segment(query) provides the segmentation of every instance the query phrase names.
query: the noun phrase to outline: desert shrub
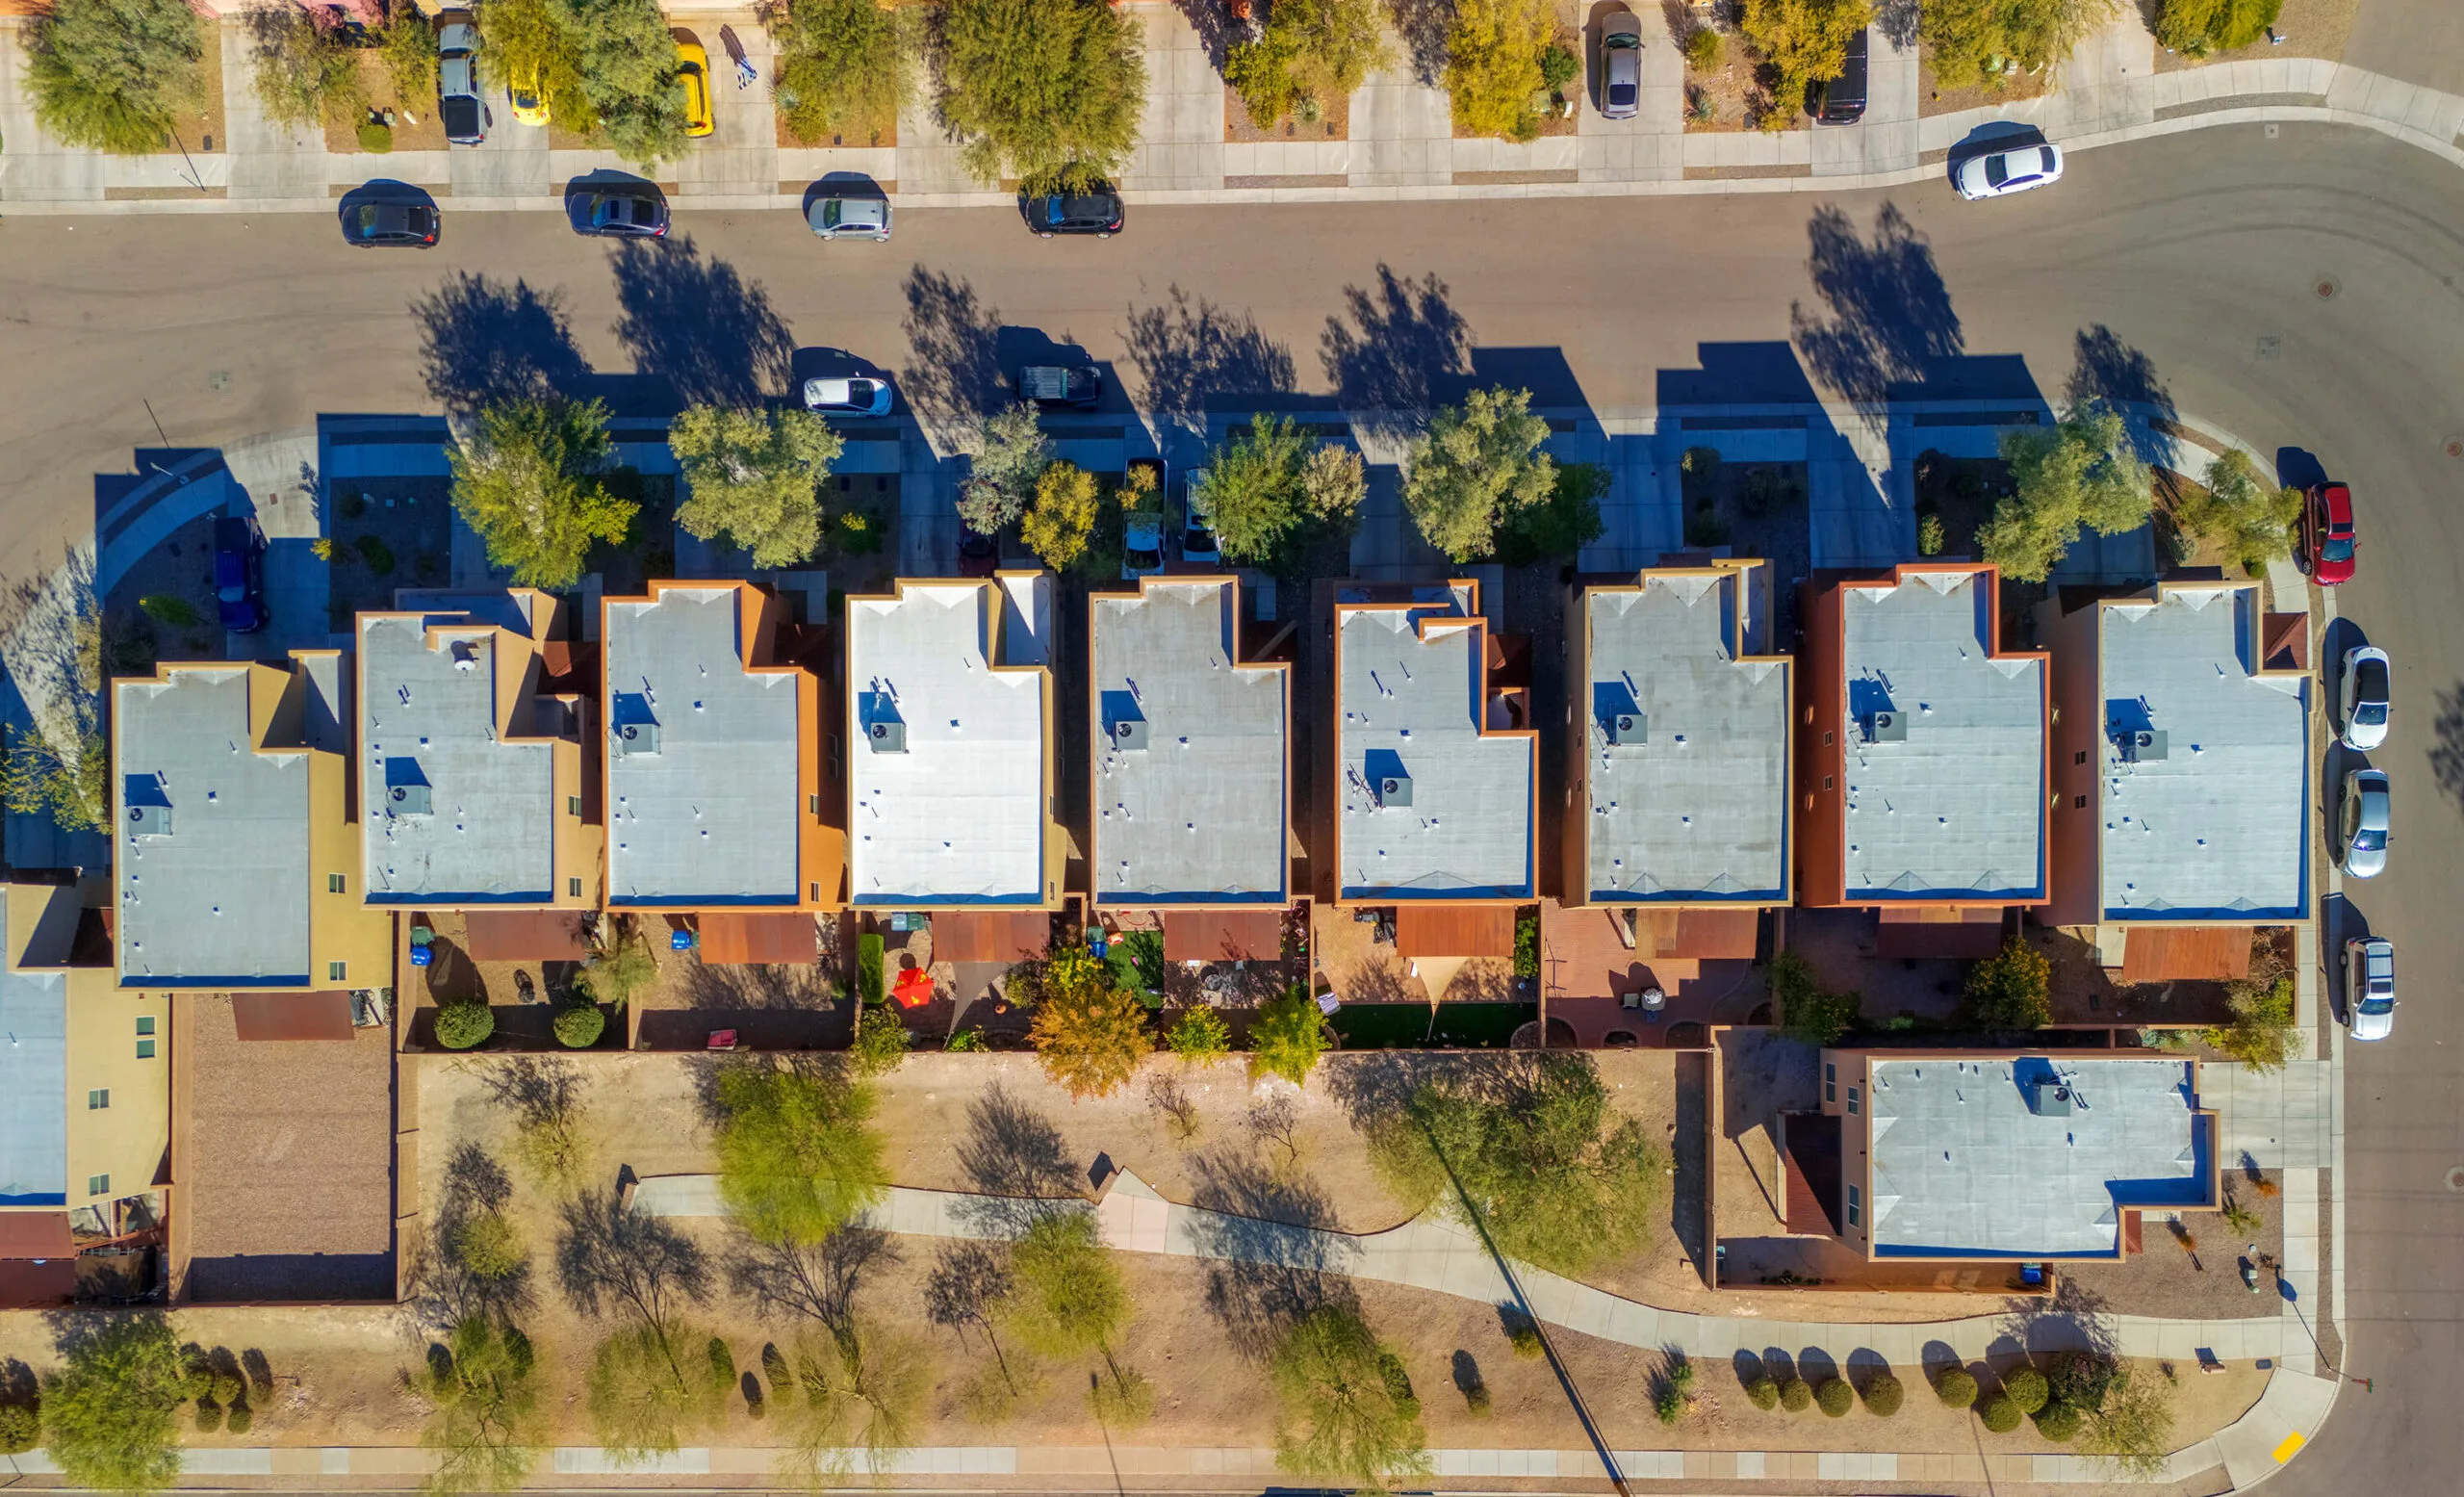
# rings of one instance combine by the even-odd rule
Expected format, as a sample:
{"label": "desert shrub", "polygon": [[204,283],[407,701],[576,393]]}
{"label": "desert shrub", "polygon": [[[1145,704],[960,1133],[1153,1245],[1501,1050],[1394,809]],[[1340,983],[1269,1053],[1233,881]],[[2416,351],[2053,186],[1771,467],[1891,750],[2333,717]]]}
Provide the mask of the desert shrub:
{"label": "desert shrub", "polygon": [[1468,1413],[1475,1418],[1487,1418],[1493,1410],[1493,1395],[1485,1383],[1476,1383],[1463,1390]]}
{"label": "desert shrub", "polygon": [[1963,1367],[1951,1367],[1934,1380],[1934,1387],[1940,1402],[1948,1407],[1961,1407],[1972,1406],[1977,1398],[1978,1388],[1974,1378]]}
{"label": "desert shrub", "polygon": [[1753,1405],[1758,1408],[1768,1410],[1776,1407],[1780,1401],[1780,1386],[1773,1379],[1765,1375],[1748,1380],[1743,1385],[1744,1394]]}
{"label": "desert shrub", "polygon": [[2024,1416],[2017,1404],[2005,1392],[1996,1392],[1986,1399],[1978,1411],[1987,1430],[1996,1432],[2008,1432],[2017,1428]]}
{"label": "desert shrub", "polygon": [[203,622],[197,609],[184,598],[167,594],[151,594],[140,598],[139,607],[148,617],[168,627],[179,629],[197,627]]}
{"label": "desert shrub", "polygon": [[2051,1401],[2066,1402],[2084,1412],[2098,1408],[2118,1377],[2118,1366],[2112,1359],[2092,1352],[2064,1352],[2048,1359],[2045,1374]]}
{"label": "desert shrub", "polygon": [[1833,1045],[1855,1026],[1861,1016],[1861,994],[1854,992],[1834,994],[1821,991],[1805,957],[1793,950],[1784,950],[1776,955],[1768,968],[1767,982],[1778,1024],[1788,1037],[1818,1046]]}
{"label": "desert shrub", "polygon": [[248,1433],[253,1424],[252,1408],[244,1402],[230,1407],[225,1418],[225,1432],[233,1435],[243,1435]]}
{"label": "desert shrub", "polygon": [[2303,1035],[2297,1025],[2294,982],[2288,975],[2268,983],[2246,979],[2229,983],[2226,997],[2233,1019],[2227,1026],[2207,1028],[2203,1033],[2204,1042],[2259,1073],[2279,1070],[2302,1048]]}
{"label": "desert shrub", "polygon": [[1683,50],[1687,65],[1698,71],[1709,72],[1719,66],[1723,51],[1723,39],[1717,31],[1706,26],[1697,28],[1686,39]]}
{"label": "desert shrub", "polygon": [[1543,88],[1553,92],[1560,92],[1581,73],[1581,61],[1574,50],[1559,42],[1553,41],[1541,52],[1540,65]]}
{"label": "desert shrub", "polygon": [[1823,1380],[1814,1392],[1814,1400],[1825,1415],[1835,1418],[1843,1417],[1855,1403],[1854,1389],[1842,1379],[1834,1377]]}
{"label": "desert shrub", "polygon": [[864,1004],[860,1007],[849,1058],[860,1074],[868,1076],[884,1074],[897,1068],[907,1056],[912,1037],[897,1013],[886,1004]]}
{"label": "desert shrub", "polygon": [[1139,996],[1112,987],[1110,969],[1080,943],[1060,950],[1045,967],[1030,1033],[1047,1077],[1068,1090],[1073,1097],[1108,1096],[1129,1080],[1152,1046],[1146,1008]]}
{"label": "desert shrub", "polygon": [[514,1226],[495,1211],[477,1212],[456,1226],[449,1236],[453,1261],[471,1277],[493,1282],[516,1278],[528,1263],[527,1250]]}
{"label": "desert shrub", "polygon": [[40,1437],[38,1409],[35,1406],[13,1404],[0,1407],[0,1455],[13,1456],[23,1454],[35,1448]]}
{"label": "desert shrub", "polygon": [[1284,996],[1260,1006],[1250,1026],[1249,1039],[1254,1052],[1249,1067],[1252,1079],[1269,1074],[1278,1075],[1297,1085],[1303,1085],[1332,1040],[1332,1031],[1318,1004],[1296,988]]}
{"label": "desert shrub", "polygon": [[556,1040],[567,1048],[586,1049],[598,1043],[605,1029],[605,1015],[594,1002],[569,1004],[554,1017],[552,1027]]}
{"label": "desert shrub", "polygon": [[380,120],[362,120],[356,127],[357,142],[362,151],[376,154],[390,153],[393,148],[393,128]]}
{"label": "desert shrub", "polygon": [[1800,1412],[1811,1406],[1814,1399],[1813,1391],[1810,1384],[1801,1378],[1792,1377],[1781,1384],[1779,1395],[1781,1407],[1789,1412]]}
{"label": "desert shrub", "polygon": [[1219,1059],[1230,1051],[1230,1030],[1225,1020],[1211,1008],[1197,1007],[1186,1011],[1165,1033],[1166,1045],[1184,1061],[1194,1064]]}
{"label": "desert shrub", "polygon": [[2066,1443],[2075,1438],[2081,1430],[2082,1417],[2075,1407],[2062,1401],[2051,1401],[2034,1415],[2038,1433],[2050,1442]]}
{"label": "desert shrub", "polygon": [[1904,1401],[1904,1387],[1895,1376],[1886,1371],[1875,1375],[1865,1384],[1862,1391],[1863,1402],[1869,1412],[1879,1417],[1890,1417],[1898,1412]]}
{"label": "desert shrub", "polygon": [[467,1050],[483,1043],[493,1035],[494,1020],[492,1011],[486,1003],[474,999],[461,999],[446,1003],[437,1010],[435,1024],[436,1039],[440,1045],[449,1050]]}
{"label": "desert shrub", "polygon": [[1545,1347],[1540,1331],[1534,1323],[1517,1315],[1505,1329],[1513,1354],[1518,1359],[1538,1360],[1545,1355]]}
{"label": "desert shrub", "polygon": [[1920,518],[1918,532],[1918,547],[1921,556],[1940,555],[1946,547],[1947,537],[1945,524],[1938,514],[1928,514]]}
{"label": "desert shrub", "polygon": [[2020,1367],[2003,1378],[2003,1391],[2019,1408],[2022,1413],[2034,1414],[2045,1407],[2051,1395],[2047,1381],[2042,1374],[2030,1367]]}
{"label": "desert shrub", "polygon": [[2019,937],[2008,939],[1999,953],[1971,967],[1966,981],[1963,1006],[1965,1020],[1976,1027],[2000,1030],[2036,1029],[2052,1022],[2049,999],[2050,962]]}

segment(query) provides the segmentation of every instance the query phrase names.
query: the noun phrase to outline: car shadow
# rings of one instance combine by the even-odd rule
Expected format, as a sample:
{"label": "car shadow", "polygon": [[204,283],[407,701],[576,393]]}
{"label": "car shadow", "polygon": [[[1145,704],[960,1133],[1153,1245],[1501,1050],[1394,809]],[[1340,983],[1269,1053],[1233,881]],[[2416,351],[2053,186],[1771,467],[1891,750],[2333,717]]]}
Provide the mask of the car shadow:
{"label": "car shadow", "polygon": [[350,214],[362,206],[398,204],[437,208],[436,200],[429,191],[417,185],[394,179],[376,178],[346,191],[337,203],[337,224],[346,223]]}
{"label": "car shadow", "polygon": [[2295,447],[2281,447],[2275,452],[2274,460],[2278,482],[2281,486],[2306,489],[2329,481],[2326,470],[2317,456],[2306,450]]}
{"label": "car shadow", "polygon": [[570,227],[578,234],[587,232],[587,214],[596,190],[610,187],[645,190],[664,201],[664,194],[654,181],[637,174],[611,168],[599,168],[569,179],[563,194],[563,208]]}
{"label": "car shadow", "polygon": [[2322,957],[2323,989],[2333,1021],[2348,1026],[2351,1020],[2343,955],[2346,942],[2374,935],[2367,917],[2346,893],[2329,894],[2323,904]]}
{"label": "car shadow", "polygon": [[874,178],[864,173],[850,171],[832,171],[825,174],[807,188],[800,206],[801,218],[808,223],[815,204],[826,197],[843,197],[887,201],[886,193]]}
{"label": "car shadow", "polygon": [[2022,121],[1997,119],[1981,122],[1950,148],[1944,165],[1946,179],[1955,181],[1960,168],[1968,160],[1984,152],[2049,143],[2040,128]]}

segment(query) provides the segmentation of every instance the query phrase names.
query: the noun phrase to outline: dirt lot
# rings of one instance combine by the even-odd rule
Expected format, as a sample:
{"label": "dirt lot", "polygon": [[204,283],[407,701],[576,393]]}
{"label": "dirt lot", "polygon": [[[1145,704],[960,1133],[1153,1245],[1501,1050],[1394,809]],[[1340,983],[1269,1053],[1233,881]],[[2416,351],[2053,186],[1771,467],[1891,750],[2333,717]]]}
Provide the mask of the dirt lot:
{"label": "dirt lot", "polygon": [[394,1117],[391,1033],[383,1027],[362,1029],[348,1042],[242,1042],[236,1036],[230,998],[209,994],[177,1005],[179,1074],[185,1105],[176,1123],[180,1191],[175,1209],[183,1215],[191,1291],[198,1300],[390,1300],[395,1292],[393,1224]]}

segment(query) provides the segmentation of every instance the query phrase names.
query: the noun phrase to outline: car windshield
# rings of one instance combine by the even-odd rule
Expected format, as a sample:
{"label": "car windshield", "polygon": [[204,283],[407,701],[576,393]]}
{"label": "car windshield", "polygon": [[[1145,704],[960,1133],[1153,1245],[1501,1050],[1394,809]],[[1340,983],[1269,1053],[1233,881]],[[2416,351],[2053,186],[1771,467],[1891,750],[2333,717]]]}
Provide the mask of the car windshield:
{"label": "car windshield", "polygon": [[2360,1012],[2371,1015],[2382,1015],[2391,1013],[2395,1003],[2391,997],[2374,995],[2362,999],[2358,1006]]}
{"label": "car windshield", "polygon": [[2354,849],[2362,851],[2382,851],[2386,844],[2386,836],[2384,832],[2363,828],[2355,833],[2351,844]]}
{"label": "car windshield", "polygon": [[2323,543],[2321,551],[2322,560],[2342,562],[2350,560],[2354,554],[2354,542],[2349,539],[2328,539]]}
{"label": "car windshield", "polygon": [[1146,570],[1161,567],[1163,559],[1160,549],[1153,550],[1132,548],[1125,550],[1125,562],[1132,570]]}
{"label": "car windshield", "polygon": [[822,219],[824,226],[834,228],[839,226],[844,220],[841,202],[832,198],[822,205]]}

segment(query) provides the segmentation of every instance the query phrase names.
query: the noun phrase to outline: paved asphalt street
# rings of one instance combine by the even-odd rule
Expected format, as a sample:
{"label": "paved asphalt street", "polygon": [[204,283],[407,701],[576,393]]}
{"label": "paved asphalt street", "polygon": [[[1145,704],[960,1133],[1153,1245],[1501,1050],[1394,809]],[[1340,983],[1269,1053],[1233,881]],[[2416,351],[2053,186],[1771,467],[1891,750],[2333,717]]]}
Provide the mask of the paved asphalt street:
{"label": "paved asphalt street", "polygon": [[[2378,1390],[2350,1389],[2317,1443],[2269,1487],[2277,1494],[2424,1491],[2464,1467],[2464,1026],[2453,974],[2463,969],[2464,750],[2463,465],[2443,445],[2464,439],[2464,178],[2426,154],[2357,130],[2247,124],[2083,153],[2060,188],[2001,203],[1961,204],[1939,184],[1837,197],[1810,193],[1429,205],[1132,209],[1128,234],[1109,244],[1033,241],[1003,212],[903,212],[893,246],[816,244],[789,214],[679,215],[678,229],[765,290],[800,346],[834,346],[901,370],[911,268],[957,278],[1008,325],[1076,340],[1123,370],[1132,311],[1166,304],[1175,284],[1242,317],[1289,354],[1301,391],[1328,391],[1320,340],[1351,288],[1375,288],[1381,262],[1401,277],[1432,274],[1480,348],[1557,348],[1583,402],[1604,417],[1649,408],[1663,371],[1695,369],[1700,343],[1787,340],[1793,302],[1936,348],[2023,357],[2040,389],[2060,396],[2080,330],[2100,324],[2148,358],[2179,407],[2269,450],[2298,447],[2355,486],[2364,530],[2360,576],[2340,601],[2345,619],[2397,660],[2397,720],[2387,751],[2399,812],[2389,872],[2353,890],[2354,915],[2397,942],[2406,996],[2393,1043],[2351,1048],[2348,1086],[2346,1361]],[[90,523],[91,474],[127,470],[131,446],[157,441],[143,396],[175,444],[211,444],[311,423],[317,412],[428,410],[410,302],[460,269],[560,291],[583,356],[603,372],[631,368],[607,250],[548,215],[454,214],[448,200],[444,246],[432,253],[351,251],[327,215],[9,219],[0,230],[0,559],[19,577]],[[1810,219],[1835,200],[1864,234],[1888,201],[1930,242],[1950,311],[1908,312],[1898,288],[1926,291],[1930,276],[1846,275],[1865,296],[1819,301],[1807,268]]]}

